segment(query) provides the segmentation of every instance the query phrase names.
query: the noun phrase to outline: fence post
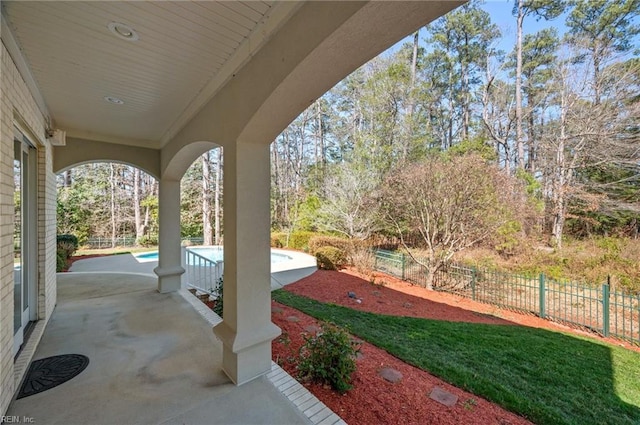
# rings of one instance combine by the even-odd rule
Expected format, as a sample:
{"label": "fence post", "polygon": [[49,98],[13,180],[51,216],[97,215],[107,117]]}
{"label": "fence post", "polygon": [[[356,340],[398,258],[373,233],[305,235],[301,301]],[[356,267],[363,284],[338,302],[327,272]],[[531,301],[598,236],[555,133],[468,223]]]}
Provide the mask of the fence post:
{"label": "fence post", "polygon": [[610,275],[607,278],[607,283],[602,285],[603,309],[603,336],[608,337],[610,333],[610,284],[609,286],[610,280]]}
{"label": "fence post", "polygon": [[405,280],[405,254],[403,253],[401,253],[402,269],[402,280]]}
{"label": "fence post", "polygon": [[476,268],[472,266],[471,271],[472,275],[471,278],[472,298],[472,300],[476,301]]}
{"label": "fence post", "polygon": [[539,314],[541,318],[545,318],[546,317],[545,306],[545,277],[544,273],[540,273],[539,278]]}

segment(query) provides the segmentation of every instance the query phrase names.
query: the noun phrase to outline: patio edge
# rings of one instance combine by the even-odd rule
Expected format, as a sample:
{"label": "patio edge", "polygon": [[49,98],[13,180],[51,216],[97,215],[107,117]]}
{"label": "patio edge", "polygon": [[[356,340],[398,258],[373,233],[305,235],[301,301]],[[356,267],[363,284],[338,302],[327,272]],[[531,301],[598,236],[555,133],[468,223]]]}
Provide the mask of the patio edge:
{"label": "patio edge", "polygon": [[[347,423],[277,364],[273,361],[271,371],[265,375],[269,382],[275,387],[293,404],[296,409],[314,425],[347,425]],[[222,319],[190,292],[184,288],[178,291],[183,298],[212,326],[222,323]]]}

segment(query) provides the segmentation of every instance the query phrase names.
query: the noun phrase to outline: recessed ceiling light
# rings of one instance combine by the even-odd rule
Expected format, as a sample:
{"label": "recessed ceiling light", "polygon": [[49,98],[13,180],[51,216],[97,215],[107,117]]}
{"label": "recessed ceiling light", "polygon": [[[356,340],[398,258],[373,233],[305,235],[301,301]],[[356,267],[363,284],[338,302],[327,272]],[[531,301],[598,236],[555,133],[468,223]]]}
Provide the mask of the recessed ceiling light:
{"label": "recessed ceiling light", "polygon": [[105,96],[104,99],[105,100],[110,103],[118,105],[123,105],[125,102],[122,100],[116,97],[110,96]]}
{"label": "recessed ceiling light", "polygon": [[108,24],[108,29],[114,34],[120,38],[130,41],[137,41],[139,38],[138,33],[134,29],[127,25],[122,23],[116,22],[112,22]]}

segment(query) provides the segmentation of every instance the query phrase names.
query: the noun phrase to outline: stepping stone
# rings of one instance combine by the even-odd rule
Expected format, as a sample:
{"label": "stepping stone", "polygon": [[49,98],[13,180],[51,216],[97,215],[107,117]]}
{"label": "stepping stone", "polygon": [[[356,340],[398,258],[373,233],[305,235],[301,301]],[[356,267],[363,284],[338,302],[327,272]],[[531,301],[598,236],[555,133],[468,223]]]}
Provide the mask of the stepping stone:
{"label": "stepping stone", "polygon": [[301,320],[298,317],[294,316],[288,316],[286,320],[290,322],[298,322]]}
{"label": "stepping stone", "polygon": [[304,330],[312,334],[316,334],[321,331],[321,328],[315,325],[309,325],[304,328]]}
{"label": "stepping stone", "polygon": [[378,372],[379,376],[383,378],[385,380],[392,383],[396,383],[400,381],[403,377],[402,373],[394,369],[390,368],[384,368]]}
{"label": "stepping stone", "polygon": [[457,403],[458,397],[439,387],[435,387],[432,391],[429,396],[432,399],[444,405],[451,407]]}
{"label": "stepping stone", "polygon": [[413,307],[413,304],[409,302],[405,302],[403,305],[404,308],[409,308]]}
{"label": "stepping stone", "polygon": [[279,307],[272,307],[272,313],[282,313],[283,311],[283,309]]}
{"label": "stepping stone", "polygon": [[382,295],[380,291],[375,290],[375,291],[372,292],[372,296],[373,295],[377,297],[380,297]]}

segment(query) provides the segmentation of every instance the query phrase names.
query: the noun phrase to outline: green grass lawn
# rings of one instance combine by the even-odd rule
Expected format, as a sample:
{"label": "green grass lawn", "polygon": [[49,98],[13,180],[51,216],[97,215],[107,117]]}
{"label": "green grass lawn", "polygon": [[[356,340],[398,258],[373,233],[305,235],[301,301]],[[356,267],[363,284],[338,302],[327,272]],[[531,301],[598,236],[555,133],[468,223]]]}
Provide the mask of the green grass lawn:
{"label": "green grass lawn", "polygon": [[282,290],[273,292],[274,299],[316,318],[347,327],[353,334],[411,364],[431,373],[452,384],[490,400],[539,424],[640,424],[640,354],[626,349],[562,333],[519,326],[460,323],[366,313],[335,305],[322,303]]}

